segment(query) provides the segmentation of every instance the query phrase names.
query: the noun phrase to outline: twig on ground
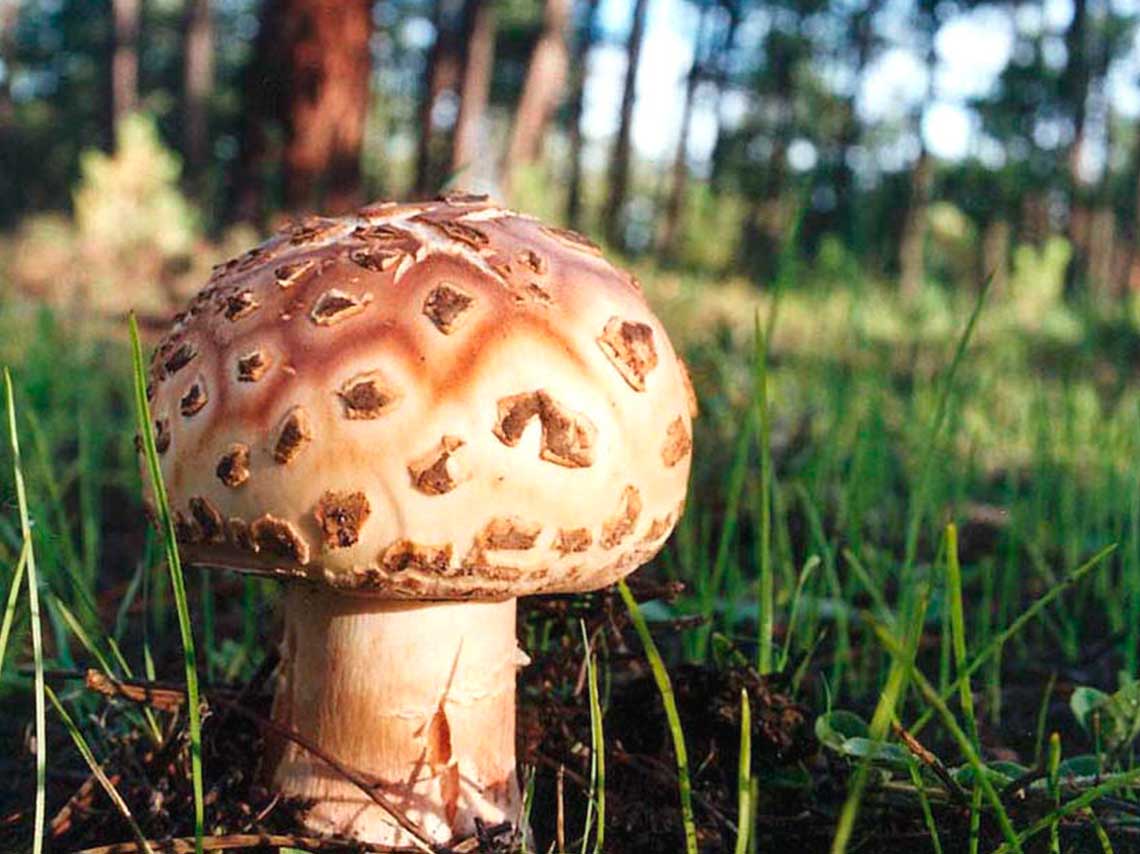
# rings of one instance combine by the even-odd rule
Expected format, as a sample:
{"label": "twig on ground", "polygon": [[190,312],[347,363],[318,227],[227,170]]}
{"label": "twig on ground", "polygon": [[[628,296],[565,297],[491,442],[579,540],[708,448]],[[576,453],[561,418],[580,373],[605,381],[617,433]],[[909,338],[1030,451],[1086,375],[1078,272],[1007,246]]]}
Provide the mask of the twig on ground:
{"label": "twig on ground", "polygon": [[895,734],[915,757],[931,770],[940,781],[954,800],[963,806],[969,806],[969,798],[966,793],[949,772],[941,760],[924,746],[909,732],[895,720],[891,725]]}
{"label": "twig on ground", "polygon": [[[361,790],[382,809],[415,841],[417,850],[433,852],[447,850],[435,845],[377,790],[380,781],[372,780],[341,763],[306,738],[290,728],[257,713],[218,692],[203,692],[203,698],[248,719],[257,725],[293,742],[312,754]],[[125,682],[90,668],[85,673],[53,672],[52,676],[66,676],[70,678],[82,678],[87,689],[111,697],[117,697],[141,704],[148,704],[156,694],[156,689],[150,684],[135,680]],[[161,702],[172,702],[179,688],[163,686],[157,695]],[[185,692],[180,695],[184,702]]]}

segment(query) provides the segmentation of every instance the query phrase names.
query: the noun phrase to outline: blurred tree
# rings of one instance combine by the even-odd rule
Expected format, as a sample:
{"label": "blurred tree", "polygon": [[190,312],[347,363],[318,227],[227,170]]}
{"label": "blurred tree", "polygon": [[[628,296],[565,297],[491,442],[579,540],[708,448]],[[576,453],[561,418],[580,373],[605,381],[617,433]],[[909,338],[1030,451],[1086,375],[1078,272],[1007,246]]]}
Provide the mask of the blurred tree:
{"label": "blurred tree", "polygon": [[545,0],[542,29],[535,44],[514,118],[511,136],[501,171],[501,185],[503,193],[510,198],[514,170],[538,160],[548,124],[564,95],[568,62],[567,35],[571,18],[571,0]]}
{"label": "blurred tree", "polygon": [[450,179],[461,183],[472,178],[468,173],[480,154],[482,126],[490,92],[491,76],[494,62],[495,34],[494,6],[491,0],[465,0],[461,21],[460,42],[464,48],[459,85],[459,103],[452,144]]}
{"label": "blurred tree", "polygon": [[631,154],[631,137],[634,107],[636,99],[636,81],[640,64],[641,50],[644,37],[648,0],[635,0],[626,48],[627,62],[623,88],[618,131],[611,156],[609,170],[609,190],[603,214],[603,223],[607,239],[617,247],[624,246],[623,216],[628,188]]}
{"label": "blurred tree", "polygon": [[566,221],[571,228],[581,228],[582,201],[581,197],[583,136],[581,127],[588,56],[596,40],[596,23],[599,0],[585,0],[584,18],[578,33],[571,70],[569,125],[569,176],[566,209]]}
{"label": "blurred tree", "polygon": [[828,0],[781,0],[764,8],[769,25],[762,39],[762,59],[751,71],[751,95],[754,106],[745,122],[735,131],[726,165],[735,171],[736,183],[749,200],[742,227],[742,264],[755,275],[766,280],[776,273],[784,242],[804,200],[792,193],[792,175],[789,169],[789,150],[795,140],[815,152],[819,149],[810,140],[818,135],[823,101],[831,98],[820,86],[813,64],[816,49],[812,24],[826,7]]}
{"label": "blurred tree", "polygon": [[715,67],[712,71],[712,77],[715,87],[715,140],[710,160],[710,178],[714,186],[719,186],[724,169],[725,157],[729,142],[726,127],[723,102],[725,94],[732,82],[734,57],[740,25],[744,17],[746,0],[719,0],[726,14],[727,20],[722,39],[714,58]]}
{"label": "blurred tree", "polygon": [[113,24],[113,40],[111,74],[111,120],[116,125],[138,105],[139,31],[141,0],[112,0]]}
{"label": "blurred tree", "polygon": [[675,259],[687,184],[689,176],[688,149],[696,92],[707,59],[704,55],[706,34],[713,3],[706,0],[699,0],[698,23],[694,43],[692,60],[687,74],[679,135],[670,177],[670,187],[658,240],[658,250],[667,259]]}
{"label": "blurred tree", "polygon": [[425,79],[419,106],[419,133],[413,194],[418,197],[426,196],[443,183],[436,143],[437,112],[445,95],[456,90],[462,62],[461,45],[457,31],[448,21],[448,3],[444,0],[436,0],[433,7],[432,24],[435,36],[428,55]]}
{"label": "blurred tree", "polygon": [[934,162],[926,142],[923,125],[924,114],[933,97],[937,58],[934,41],[940,25],[938,0],[917,0],[914,12],[914,30],[917,41],[916,50],[922,58],[925,75],[925,83],[921,97],[909,117],[908,132],[917,143],[918,154],[909,172],[907,203],[902,218],[902,227],[899,239],[899,290],[905,298],[914,299],[925,281],[926,263],[926,241],[929,207],[934,178]]}
{"label": "blurred tree", "polygon": [[319,206],[332,212],[344,210],[359,202],[361,145],[369,101],[370,58],[369,41],[372,31],[371,1],[361,0],[333,4],[323,0],[265,0],[255,52],[247,77],[236,212],[244,219],[265,214],[267,179],[273,172],[275,141],[278,137],[283,186],[280,192],[285,205],[294,210]]}
{"label": "blurred tree", "polygon": [[185,14],[183,57],[183,149],[192,182],[200,186],[208,160],[209,148],[209,102],[214,89],[214,39],[209,0],[187,0]]}
{"label": "blurred tree", "polygon": [[866,247],[862,229],[862,207],[859,203],[854,165],[857,148],[861,144],[864,130],[857,111],[857,99],[860,85],[878,45],[873,21],[883,5],[883,0],[867,0],[858,4],[840,19],[846,36],[840,48],[844,55],[842,61],[850,71],[850,83],[842,102],[842,120],[834,171],[835,221],[847,247],[857,253],[862,253]]}

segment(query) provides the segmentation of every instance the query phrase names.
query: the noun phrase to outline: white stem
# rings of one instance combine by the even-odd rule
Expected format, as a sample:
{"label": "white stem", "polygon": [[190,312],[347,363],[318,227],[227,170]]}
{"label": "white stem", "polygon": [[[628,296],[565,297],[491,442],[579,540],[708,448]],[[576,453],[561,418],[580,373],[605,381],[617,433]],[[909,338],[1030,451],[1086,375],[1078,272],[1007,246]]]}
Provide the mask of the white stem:
{"label": "white stem", "polygon": [[[380,783],[379,791],[431,840],[441,843],[474,832],[476,817],[489,824],[519,820],[519,792],[515,768],[515,676],[521,657],[515,642],[515,599],[498,602],[392,602],[353,597],[294,583],[286,593],[284,642],[273,711],[274,720],[293,729],[340,762]],[[408,845],[408,835],[360,789],[296,743],[283,740],[269,754],[275,788],[280,794],[309,801],[304,822],[310,830],[354,837],[373,844]]]}

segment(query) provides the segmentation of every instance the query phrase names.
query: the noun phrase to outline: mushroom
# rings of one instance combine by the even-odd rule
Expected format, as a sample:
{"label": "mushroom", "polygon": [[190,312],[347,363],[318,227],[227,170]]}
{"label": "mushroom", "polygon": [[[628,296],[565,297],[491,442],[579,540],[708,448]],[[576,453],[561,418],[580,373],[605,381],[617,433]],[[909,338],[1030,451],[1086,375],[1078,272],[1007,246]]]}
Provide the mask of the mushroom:
{"label": "mushroom", "polygon": [[[589,239],[461,194],[425,204],[373,204],[346,218],[305,220],[220,268],[161,343],[152,361],[149,391],[154,417],[162,426],[161,463],[185,560],[193,564],[273,575],[288,580],[273,719],[347,766],[378,781],[385,798],[431,840],[443,843],[474,831],[476,822],[520,821],[520,796],[515,767],[515,681],[526,656],[516,647],[516,597],[598,589],[636,570],[663,546],[681,512],[689,472],[693,399],[685,370],[634,278],[611,265]],[[407,845],[408,834],[359,788],[291,739],[268,750],[263,767],[277,793],[304,801],[306,827],[378,844]]]}

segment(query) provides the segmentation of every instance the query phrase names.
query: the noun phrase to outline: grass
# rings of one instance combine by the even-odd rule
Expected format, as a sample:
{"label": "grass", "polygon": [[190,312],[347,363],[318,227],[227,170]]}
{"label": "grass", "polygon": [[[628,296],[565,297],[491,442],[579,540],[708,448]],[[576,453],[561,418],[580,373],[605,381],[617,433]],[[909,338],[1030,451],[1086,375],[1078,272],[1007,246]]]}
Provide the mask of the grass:
{"label": "grass", "polygon": [[688,756],[684,734],[668,671],[643,615],[626,582],[622,579],[617,586],[641,642],[663,704],[677,768],[678,791],[684,832],[686,854],[697,854],[698,850],[693,808]]}
{"label": "grass", "polygon": [[[901,306],[862,285],[823,291],[806,282],[783,286],[778,321],[768,296],[642,271],[692,369],[701,401],[691,499],[670,546],[646,575],[681,581],[687,588],[675,601],[629,609],[669,717],[669,743],[676,747],[678,846],[692,850],[710,817],[701,803],[712,787],[705,755],[683,753],[699,736],[668,687],[685,677],[681,664],[713,664],[729,649],[780,686],[796,685],[798,698],[814,715],[831,705],[870,718],[866,739],[898,749],[887,732],[896,719],[939,754],[954,773],[972,772],[978,850],[1015,849],[1058,826],[1063,850],[1069,824],[1104,798],[1133,797],[1140,782],[1131,750],[1105,751],[1042,697],[1041,684],[1053,678],[1055,699],[1067,700],[1075,673],[1085,673],[1103,692],[1115,691],[1117,669],[1139,677],[1140,644],[1140,385],[1128,368],[1140,331],[1059,305],[1031,325],[1002,301],[980,312],[978,295],[930,297],[918,306]],[[174,549],[141,533],[138,466],[130,441],[146,402],[130,359],[142,360],[141,345],[80,334],[56,317],[24,304],[0,304],[0,361],[13,366],[19,412],[9,411],[10,427],[28,438],[19,497],[7,481],[0,496],[0,589],[7,598],[0,634],[0,698],[31,708],[44,692],[14,664],[37,658],[27,641],[38,626],[20,595],[33,573],[32,539],[44,604],[39,666],[66,670],[87,665],[188,683],[195,695],[187,707],[197,834],[205,833],[197,672],[240,681],[262,661],[272,586],[182,577]],[[882,798],[864,801],[864,793],[905,792],[914,821],[949,851],[970,832],[949,826],[945,786],[920,762],[888,766],[883,753],[837,754],[824,747],[828,765],[842,770],[832,784],[852,784],[837,849],[873,833]],[[605,659],[608,643],[587,656],[588,754],[599,759],[581,793],[567,780],[566,800],[592,804],[593,848],[618,844],[618,766],[601,764],[626,733],[614,730],[605,681],[623,678],[618,661]],[[1060,800],[1035,813],[1001,808],[992,755],[1000,746],[1036,764],[1038,740],[1061,729],[1067,759],[1097,752],[1105,763],[1102,780],[1060,789]],[[754,704],[737,753],[715,760],[728,766],[729,814],[758,817],[793,789],[759,741],[764,710]],[[91,724],[98,703],[75,696],[73,721],[95,756],[108,744]],[[529,626],[528,653],[559,648],[567,629]],[[740,851],[767,847],[750,820],[726,845]],[[37,749],[59,744],[75,767],[87,767],[65,738],[36,738]],[[1101,821],[1094,828],[1122,850],[1120,823]],[[537,783],[527,804],[539,813],[551,807]],[[653,623],[692,616],[705,622],[676,629]],[[170,525],[158,484],[152,486],[166,534]],[[149,478],[157,470],[142,418]],[[818,779],[801,798],[824,797]],[[15,448],[7,448],[5,470],[13,471]],[[156,576],[165,554],[169,578]]]}
{"label": "grass", "polygon": [[751,821],[753,805],[751,795],[752,781],[751,772],[752,760],[751,737],[751,707],[747,690],[741,689],[740,731],[740,744],[737,775],[737,833],[734,854],[747,854],[751,835]]}
{"label": "grass", "polygon": [[201,702],[198,684],[197,660],[185,583],[176,541],[174,523],[163,479],[154,436],[153,423],[146,396],[146,367],[135,317],[131,314],[129,331],[132,357],[134,397],[138,434],[141,438],[151,493],[153,497],[162,534],[182,647],[187,700],[194,813],[195,854],[203,854],[204,804],[201,729]]}
{"label": "grass", "polygon": [[[16,489],[22,542],[21,555],[26,572],[29,618],[31,629],[34,666],[35,740],[35,798],[32,849],[34,854],[40,854],[44,846],[46,814],[46,764],[47,742],[45,704],[44,660],[39,599],[39,583],[30,515],[21,459],[19,439],[16,423],[16,408],[10,372],[4,370],[4,382],[9,440],[13,463],[13,477]],[[14,578],[13,589],[17,585]]]}

